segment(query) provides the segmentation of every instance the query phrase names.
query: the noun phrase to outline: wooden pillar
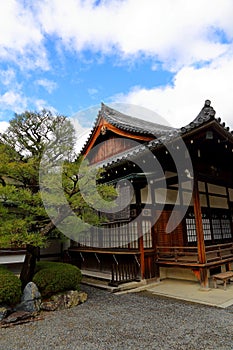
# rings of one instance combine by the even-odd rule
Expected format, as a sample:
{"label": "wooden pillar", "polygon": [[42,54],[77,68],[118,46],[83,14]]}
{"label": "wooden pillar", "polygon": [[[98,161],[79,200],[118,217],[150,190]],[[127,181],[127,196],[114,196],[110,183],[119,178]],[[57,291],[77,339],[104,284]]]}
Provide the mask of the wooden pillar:
{"label": "wooden pillar", "polygon": [[[197,240],[198,258],[200,264],[205,264],[206,262],[206,255],[204,237],[204,233],[202,219],[200,200],[198,188],[198,184],[197,177],[195,177],[194,182],[193,194],[194,210],[195,219],[196,227]],[[208,288],[208,273],[207,268],[201,268],[200,271],[200,279],[201,287],[204,288]]]}
{"label": "wooden pillar", "polygon": [[141,279],[144,279],[145,277],[145,258],[144,247],[143,236],[142,227],[141,210],[141,196],[140,185],[139,187],[135,189],[136,202],[137,214],[137,225],[138,241],[138,245],[140,253],[140,265]]}
{"label": "wooden pillar", "polygon": [[144,245],[142,231],[142,227],[141,222],[142,221],[138,220],[138,233],[139,237],[138,241],[140,253],[140,265],[141,275],[141,279],[144,279],[145,277],[145,262]]}

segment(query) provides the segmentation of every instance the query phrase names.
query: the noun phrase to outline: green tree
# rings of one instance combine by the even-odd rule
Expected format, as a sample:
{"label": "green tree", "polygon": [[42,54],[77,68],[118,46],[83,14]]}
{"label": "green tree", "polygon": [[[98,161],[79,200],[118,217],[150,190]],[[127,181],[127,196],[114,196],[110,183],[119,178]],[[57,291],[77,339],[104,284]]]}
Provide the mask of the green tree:
{"label": "green tree", "polygon": [[[103,201],[103,207],[108,205],[108,201],[116,195],[114,188],[101,184],[93,187],[93,182],[101,178],[102,171],[90,170],[87,163],[75,157],[74,149],[75,141],[75,132],[70,120],[60,115],[53,116],[50,111],[44,110],[40,112],[26,112],[15,116],[10,122],[9,127],[5,133],[0,136],[0,234],[0,247],[21,247],[26,246],[26,256],[20,276],[23,287],[31,280],[34,272],[38,248],[46,245],[47,239],[52,235],[61,235],[57,228],[58,224],[62,229],[62,224],[71,225],[76,234],[83,232],[88,224],[100,224],[100,218],[92,208],[96,206],[100,199],[100,194]],[[81,192],[85,192],[89,199],[88,205]],[[78,175],[81,162],[82,164],[82,176]],[[80,184],[82,189],[80,192]],[[77,221],[77,217],[81,219]]]}

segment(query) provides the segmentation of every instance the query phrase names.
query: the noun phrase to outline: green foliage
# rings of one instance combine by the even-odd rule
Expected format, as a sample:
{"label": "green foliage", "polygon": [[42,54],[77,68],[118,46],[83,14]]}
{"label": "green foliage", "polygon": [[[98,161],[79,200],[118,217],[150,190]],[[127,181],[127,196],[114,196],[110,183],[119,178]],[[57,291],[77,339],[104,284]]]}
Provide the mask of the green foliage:
{"label": "green foliage", "polygon": [[20,247],[30,245],[44,247],[46,239],[42,232],[44,227],[51,222],[43,205],[39,182],[39,176],[40,163],[44,150],[49,146],[53,151],[52,158],[57,150],[50,145],[65,144],[59,148],[60,153],[55,156],[59,157],[62,155],[64,159],[68,159],[72,153],[75,140],[75,131],[70,121],[65,116],[53,115],[50,111],[44,110],[40,112],[27,112],[17,115],[10,121],[10,125],[5,133],[0,135],[0,214],[1,218],[0,225],[0,247],[9,247],[15,246]]}
{"label": "green foliage", "polygon": [[[0,135],[0,247],[27,247],[26,258],[20,276],[23,286],[31,280],[36,259],[35,255],[28,251],[30,247],[44,247],[51,233],[55,237],[62,238],[64,232],[67,236],[67,232],[72,233],[72,239],[79,240],[79,234],[83,235],[89,228],[90,224],[98,225],[101,221],[95,208],[100,209],[110,206],[110,201],[116,194],[112,187],[101,184],[101,172],[89,167],[87,162],[82,162],[81,158],[75,161],[76,157],[74,147],[76,140],[74,128],[70,120],[64,116],[54,115],[49,111],[44,110],[40,112],[31,112],[27,111],[14,117],[5,133]],[[65,280],[66,273],[59,274],[60,270],[56,268],[54,274],[57,278],[55,285],[61,286],[59,289],[75,284],[79,278],[74,279],[71,270],[67,267],[68,272]],[[51,285],[47,288],[49,294]]]}
{"label": "green foliage", "polygon": [[55,144],[61,142],[68,146],[65,151],[69,151],[73,148],[75,141],[75,131],[70,121],[64,116],[58,115],[54,116],[51,111],[45,109],[39,112],[26,111],[21,114],[15,114],[15,117],[11,121],[6,133],[1,135],[1,142],[16,150],[21,154],[31,157],[40,158],[46,146],[52,142]]}
{"label": "green foliage", "polygon": [[0,267],[0,304],[14,305],[20,302],[21,294],[21,282],[19,278],[12,272],[3,267]]}
{"label": "green foliage", "polygon": [[63,263],[49,262],[38,262],[36,268],[36,272],[33,278],[33,281],[37,286],[43,298],[44,297],[48,297],[59,292],[63,292],[69,290],[80,290],[80,284],[82,276],[80,270],[76,266],[68,264]]}
{"label": "green foliage", "polygon": [[32,244],[38,246],[45,246],[45,238],[38,235],[40,224],[39,220],[45,217],[45,211],[43,207],[38,193],[31,193],[28,189],[18,188],[13,185],[4,185],[0,184],[0,213],[1,217],[0,228],[0,247],[6,248],[10,246],[13,247],[20,247],[25,246],[28,244]]}
{"label": "green foliage", "polygon": [[55,267],[63,267],[65,264],[61,262],[45,261],[40,261],[36,263],[35,274],[41,270],[44,269]]}
{"label": "green foliage", "polygon": [[[62,239],[63,228],[71,227],[76,234],[82,233],[90,228],[87,224],[96,225],[100,224],[101,220],[95,208],[101,204],[101,208],[109,207],[111,200],[115,198],[116,192],[112,187],[100,183],[101,171],[90,170],[87,162],[80,158],[75,161],[74,155],[75,131],[70,121],[64,116],[53,116],[50,111],[44,110],[40,112],[26,112],[15,116],[10,122],[10,126],[4,134],[0,134],[0,247],[21,246],[31,245],[44,247],[46,238],[51,234]],[[63,173],[58,172],[61,167]],[[75,216],[82,220],[75,220]],[[79,174],[81,163],[81,175]]]}

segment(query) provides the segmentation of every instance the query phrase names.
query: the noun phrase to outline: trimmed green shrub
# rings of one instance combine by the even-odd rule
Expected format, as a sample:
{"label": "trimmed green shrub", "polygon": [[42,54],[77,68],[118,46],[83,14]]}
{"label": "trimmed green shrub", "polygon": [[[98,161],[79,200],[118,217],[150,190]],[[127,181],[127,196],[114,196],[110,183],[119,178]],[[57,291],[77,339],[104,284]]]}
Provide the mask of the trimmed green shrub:
{"label": "trimmed green shrub", "polygon": [[4,267],[0,267],[0,304],[6,304],[11,306],[16,304],[20,302],[21,296],[22,295],[21,288],[21,282],[19,278],[12,272]]}
{"label": "trimmed green shrub", "polygon": [[76,266],[64,263],[48,262],[38,262],[36,268],[36,272],[33,278],[33,281],[37,286],[43,298],[51,296],[51,295],[69,290],[80,290],[80,284],[82,277],[81,272]]}
{"label": "trimmed green shrub", "polygon": [[36,263],[35,272],[35,274],[39,271],[43,269],[54,267],[62,267],[67,264],[61,262],[45,261],[40,261]]}

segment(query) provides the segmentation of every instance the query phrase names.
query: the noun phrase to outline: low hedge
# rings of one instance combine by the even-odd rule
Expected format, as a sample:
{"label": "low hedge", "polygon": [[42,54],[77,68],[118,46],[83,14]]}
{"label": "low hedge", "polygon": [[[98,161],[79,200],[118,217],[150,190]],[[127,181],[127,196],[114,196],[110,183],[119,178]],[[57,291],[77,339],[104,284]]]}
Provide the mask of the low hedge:
{"label": "low hedge", "polygon": [[64,263],[50,262],[38,262],[36,268],[36,272],[33,278],[33,281],[37,286],[43,298],[51,296],[51,295],[69,290],[80,290],[80,284],[82,277],[81,272],[76,266]]}
{"label": "low hedge", "polygon": [[[41,270],[43,269],[55,267],[63,267],[65,265],[69,265],[61,262],[45,261],[40,261],[36,263],[35,272],[35,274]],[[72,266],[74,265],[70,265],[68,266]]]}
{"label": "low hedge", "polygon": [[20,302],[21,296],[22,295],[21,288],[21,282],[19,278],[12,272],[4,267],[0,267],[0,304],[6,304],[10,306],[14,305]]}

